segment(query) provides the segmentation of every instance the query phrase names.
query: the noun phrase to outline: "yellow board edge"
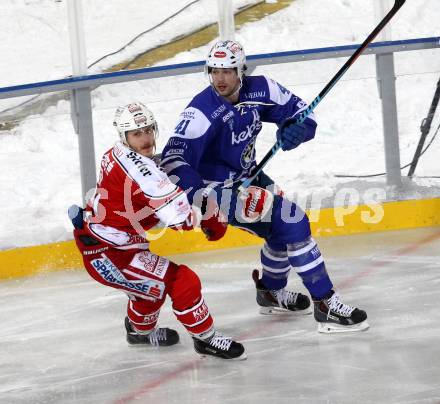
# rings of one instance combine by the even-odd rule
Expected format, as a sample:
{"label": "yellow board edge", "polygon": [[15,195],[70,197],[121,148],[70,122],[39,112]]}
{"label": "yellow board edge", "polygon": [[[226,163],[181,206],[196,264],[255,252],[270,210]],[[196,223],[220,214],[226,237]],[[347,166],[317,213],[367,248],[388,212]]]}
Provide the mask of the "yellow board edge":
{"label": "yellow board edge", "polygon": [[[311,224],[312,234],[317,237],[345,235],[368,232],[383,231],[435,226],[440,226],[440,198],[400,201],[377,204],[330,208],[308,211]],[[12,279],[36,274],[68,269],[82,268],[82,260],[73,240],[55,243],[0,251],[0,279]],[[232,248],[263,244],[261,239],[241,230],[230,226],[224,238],[216,242],[207,242],[199,229],[194,231],[181,233],[167,229],[159,229],[149,233],[151,240],[151,250],[157,254],[165,256],[177,254]]]}

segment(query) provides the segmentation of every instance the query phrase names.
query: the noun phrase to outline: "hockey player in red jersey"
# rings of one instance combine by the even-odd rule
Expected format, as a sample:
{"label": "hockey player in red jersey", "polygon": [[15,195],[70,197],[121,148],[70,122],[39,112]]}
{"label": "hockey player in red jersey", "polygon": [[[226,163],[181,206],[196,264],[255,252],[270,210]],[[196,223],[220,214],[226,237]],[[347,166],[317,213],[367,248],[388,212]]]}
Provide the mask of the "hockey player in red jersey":
{"label": "hockey player in red jersey", "polygon": [[[160,222],[167,227],[185,230],[193,229],[197,216],[188,202],[186,194],[169,180],[168,176],[155,164],[154,155],[158,127],[152,112],[139,101],[116,109],[114,123],[121,140],[104,154],[101,163],[100,176],[94,196],[85,209],[74,206],[69,210],[69,215],[75,228],[74,233],[75,241],[82,255],[85,268],[94,279],[102,284],[124,291],[129,297],[125,322],[128,343],[161,346],[169,346],[178,343],[180,335],[173,329],[156,327],[161,307],[167,295],[171,298],[174,314],[193,338],[196,352],[226,359],[242,359],[246,357],[243,346],[215,330],[212,317],[201,293],[201,284],[198,275],[185,265],[179,265],[151,252],[145,232]],[[227,225],[221,222],[218,215],[210,212],[199,223],[208,240],[216,240],[223,237]]]}

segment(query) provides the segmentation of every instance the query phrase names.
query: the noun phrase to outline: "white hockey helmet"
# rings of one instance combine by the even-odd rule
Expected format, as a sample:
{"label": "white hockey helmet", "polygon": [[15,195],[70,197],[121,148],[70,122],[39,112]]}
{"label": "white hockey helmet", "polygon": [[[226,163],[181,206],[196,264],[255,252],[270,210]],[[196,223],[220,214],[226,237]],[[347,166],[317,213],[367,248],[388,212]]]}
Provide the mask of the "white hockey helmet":
{"label": "white hockey helmet", "polygon": [[206,61],[206,72],[209,74],[212,68],[237,68],[237,73],[241,81],[241,79],[246,68],[246,56],[243,47],[239,42],[231,40],[226,40],[224,41],[217,41],[212,47],[208,54]]}
{"label": "white hockey helmet", "polygon": [[152,112],[141,102],[134,102],[121,107],[116,108],[113,125],[116,129],[122,142],[126,145],[128,145],[125,132],[145,127],[153,126],[155,140],[159,134],[157,123]]}

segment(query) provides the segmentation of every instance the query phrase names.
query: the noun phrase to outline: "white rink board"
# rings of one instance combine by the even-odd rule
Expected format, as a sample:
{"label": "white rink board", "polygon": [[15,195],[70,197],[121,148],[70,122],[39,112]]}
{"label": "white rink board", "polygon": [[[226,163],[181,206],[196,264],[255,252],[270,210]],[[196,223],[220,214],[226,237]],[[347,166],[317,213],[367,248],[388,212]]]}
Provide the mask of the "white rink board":
{"label": "white rink board", "polygon": [[[65,272],[0,283],[0,401],[7,403],[127,403],[135,402],[164,403],[325,403],[435,403],[440,401],[440,312],[437,305],[440,292],[440,228],[433,228],[327,238],[318,240],[332,278],[344,301],[355,304],[368,312],[371,329],[363,333],[330,335],[317,334],[313,316],[263,316],[258,313],[251,273],[259,260],[258,248],[251,248],[176,256],[175,260],[195,268],[203,281],[205,296],[219,330],[243,342],[248,354],[247,361],[235,362],[198,357],[193,351],[191,341],[172,314],[169,299],[161,313],[160,324],[178,328],[182,342],[170,348],[136,348],[127,346],[123,323],[126,301],[125,294],[96,284],[84,271]],[[296,275],[292,273],[290,287],[305,291]]]}

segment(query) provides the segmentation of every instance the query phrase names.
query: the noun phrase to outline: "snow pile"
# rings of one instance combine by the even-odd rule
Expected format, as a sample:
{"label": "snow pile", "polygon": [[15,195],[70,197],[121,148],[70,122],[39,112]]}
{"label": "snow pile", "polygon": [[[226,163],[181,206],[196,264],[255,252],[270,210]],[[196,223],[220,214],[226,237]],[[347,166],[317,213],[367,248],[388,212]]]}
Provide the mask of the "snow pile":
{"label": "snow pile", "polygon": [[[294,198],[303,206],[319,207],[350,202],[362,203],[374,193],[375,200],[386,200],[440,196],[440,180],[420,177],[440,175],[438,162],[439,142],[435,142],[420,162],[413,182],[405,181],[402,189],[387,188],[384,176],[368,180],[338,179],[334,174],[365,174],[385,172],[381,107],[376,84],[374,56],[361,57],[316,110],[319,125],[316,139],[289,153],[280,152],[268,165],[267,172]],[[43,115],[30,117],[12,131],[0,133],[1,177],[2,191],[0,199],[1,220],[0,249],[71,239],[71,226],[65,213],[71,203],[81,203],[81,194],[77,139],[70,122],[70,107],[68,102],[60,101],[56,107],[49,108]],[[340,0],[297,0],[290,7],[260,21],[246,24],[236,35],[249,54],[338,45],[361,42],[377,23],[372,2]],[[2,6],[5,12],[0,16],[0,24],[8,39],[2,41],[2,53],[9,55],[8,61],[2,60],[2,86],[61,77],[71,72],[63,2],[6,0]],[[160,128],[159,151],[176,123],[178,112],[183,109],[193,95],[208,84],[202,74],[183,76],[101,87],[93,92],[96,162],[117,137],[111,124],[115,106],[137,99],[147,103],[156,115]],[[88,53],[90,61],[121,46],[138,33],[153,25],[188,2],[167,0],[137,1],[129,2],[97,0],[85,3]],[[401,157],[402,165],[411,160],[420,135],[420,121],[426,116],[440,71],[439,50],[396,53],[396,63]],[[343,63],[342,59],[258,67],[253,74],[268,74],[308,101],[312,100]],[[405,5],[392,24],[392,40],[437,35],[437,0],[414,0]],[[165,42],[177,34],[193,30],[195,26],[216,19],[215,8],[206,16],[189,11],[190,16],[152,35],[142,46],[148,47]],[[257,154],[260,159],[273,144],[275,129],[274,125],[266,124],[257,144]],[[178,55],[164,64],[202,60],[207,52],[207,46]],[[31,52],[36,39],[45,45],[42,50]],[[40,21],[38,32],[29,27],[32,20]],[[440,122],[438,113],[431,127],[433,132]]]}

